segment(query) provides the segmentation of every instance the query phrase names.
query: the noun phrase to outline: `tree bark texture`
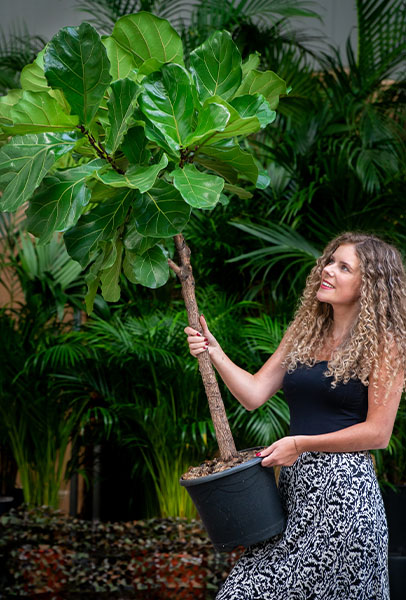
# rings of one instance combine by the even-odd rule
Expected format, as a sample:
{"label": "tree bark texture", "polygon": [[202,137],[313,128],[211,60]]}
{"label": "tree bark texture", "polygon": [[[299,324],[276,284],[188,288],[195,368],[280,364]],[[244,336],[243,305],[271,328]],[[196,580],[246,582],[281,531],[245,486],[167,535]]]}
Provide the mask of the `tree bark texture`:
{"label": "tree bark texture", "polygon": [[[238,455],[226,414],[224,405],[211,361],[208,352],[200,353],[197,358],[201,375],[208,400],[211,415],[219,448],[221,459],[227,461]],[[195,294],[195,285],[190,258],[191,252],[185,241],[183,235],[179,234],[174,237],[180,263],[179,265],[169,259],[169,265],[178,276],[182,286],[182,292],[188,316],[189,325],[201,333],[202,330],[199,319],[200,316]]]}

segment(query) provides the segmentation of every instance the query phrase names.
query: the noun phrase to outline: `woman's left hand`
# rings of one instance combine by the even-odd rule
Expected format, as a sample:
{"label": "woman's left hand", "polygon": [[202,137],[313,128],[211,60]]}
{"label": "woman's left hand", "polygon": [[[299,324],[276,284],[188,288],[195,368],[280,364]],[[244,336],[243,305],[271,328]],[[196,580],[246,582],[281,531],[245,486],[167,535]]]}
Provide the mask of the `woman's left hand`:
{"label": "woman's left hand", "polygon": [[280,465],[281,466],[290,466],[294,464],[299,455],[294,437],[286,437],[282,438],[260,452],[258,456],[264,457],[261,463],[262,466],[267,467]]}

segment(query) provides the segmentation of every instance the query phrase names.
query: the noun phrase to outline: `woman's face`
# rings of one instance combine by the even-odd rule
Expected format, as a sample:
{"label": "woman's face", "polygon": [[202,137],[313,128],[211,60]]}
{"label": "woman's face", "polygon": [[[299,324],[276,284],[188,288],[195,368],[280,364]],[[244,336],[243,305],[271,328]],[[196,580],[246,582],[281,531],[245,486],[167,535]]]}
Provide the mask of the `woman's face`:
{"label": "woman's face", "polygon": [[337,248],[328,261],[322,272],[322,278],[320,287],[317,293],[317,299],[321,302],[326,302],[335,305],[353,305],[359,302],[361,282],[360,262],[353,244],[343,244]]}

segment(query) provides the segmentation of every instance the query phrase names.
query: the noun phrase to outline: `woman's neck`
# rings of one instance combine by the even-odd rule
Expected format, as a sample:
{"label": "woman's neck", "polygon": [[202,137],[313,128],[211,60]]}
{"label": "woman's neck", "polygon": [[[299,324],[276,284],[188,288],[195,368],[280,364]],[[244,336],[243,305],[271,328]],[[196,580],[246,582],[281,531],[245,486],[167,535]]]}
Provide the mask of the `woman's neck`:
{"label": "woman's neck", "polygon": [[359,303],[349,306],[348,305],[342,306],[333,306],[333,323],[331,329],[331,335],[333,339],[344,339],[349,332],[357,317],[359,313]]}

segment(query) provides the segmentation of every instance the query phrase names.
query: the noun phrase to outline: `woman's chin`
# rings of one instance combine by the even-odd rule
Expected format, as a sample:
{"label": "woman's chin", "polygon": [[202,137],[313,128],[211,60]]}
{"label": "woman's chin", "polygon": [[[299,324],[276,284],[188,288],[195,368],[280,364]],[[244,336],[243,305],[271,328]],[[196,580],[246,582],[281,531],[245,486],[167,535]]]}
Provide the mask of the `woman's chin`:
{"label": "woman's chin", "polygon": [[320,289],[317,291],[316,298],[321,302],[329,303],[330,301],[327,294],[321,289]]}

